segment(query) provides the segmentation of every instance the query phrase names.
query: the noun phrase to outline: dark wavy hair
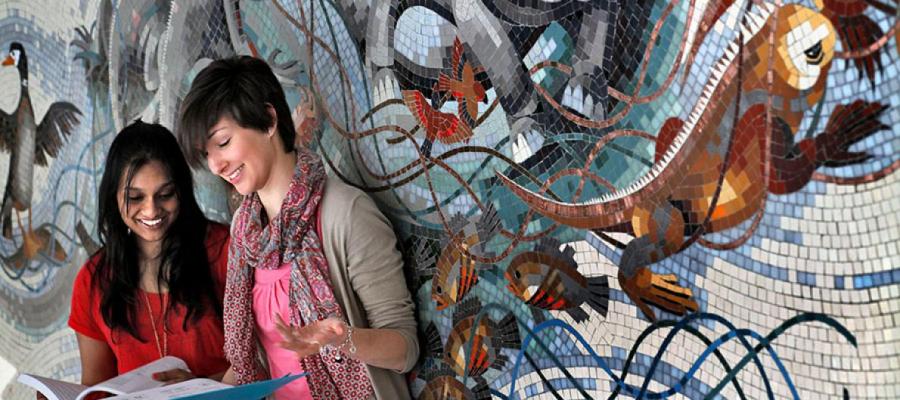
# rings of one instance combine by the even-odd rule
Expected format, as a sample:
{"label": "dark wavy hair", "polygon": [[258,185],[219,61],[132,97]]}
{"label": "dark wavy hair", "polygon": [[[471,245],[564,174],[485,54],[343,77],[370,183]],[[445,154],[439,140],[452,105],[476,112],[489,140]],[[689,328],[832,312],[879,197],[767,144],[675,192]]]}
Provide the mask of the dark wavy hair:
{"label": "dark wavy hair", "polygon": [[[180,106],[180,120],[176,132],[180,144],[185,157],[191,165],[197,168],[205,167],[203,154],[209,130],[223,117],[230,116],[240,127],[265,131],[275,124],[286,152],[293,152],[296,133],[290,110],[282,87],[272,70],[265,61],[249,56],[237,56],[214,61],[198,73]],[[274,108],[277,121],[273,121],[267,106]]]}
{"label": "dark wavy hair", "polygon": [[101,296],[100,307],[103,320],[113,331],[120,329],[143,341],[136,329],[136,317],[142,303],[139,294],[141,278],[136,237],[130,233],[120,214],[118,196],[121,181],[128,187],[138,170],[152,161],[160,161],[173,183],[179,204],[179,212],[164,236],[157,282],[168,287],[169,300],[164,317],[181,305],[186,311],[182,329],[187,329],[189,323],[196,323],[210,308],[221,318],[223,309],[215,294],[215,287],[205,244],[208,222],[194,197],[191,171],[180,150],[176,139],[169,130],[159,124],[148,124],[138,120],[120,131],[109,148],[98,196],[98,222],[101,247],[98,261],[93,272],[93,280]]}

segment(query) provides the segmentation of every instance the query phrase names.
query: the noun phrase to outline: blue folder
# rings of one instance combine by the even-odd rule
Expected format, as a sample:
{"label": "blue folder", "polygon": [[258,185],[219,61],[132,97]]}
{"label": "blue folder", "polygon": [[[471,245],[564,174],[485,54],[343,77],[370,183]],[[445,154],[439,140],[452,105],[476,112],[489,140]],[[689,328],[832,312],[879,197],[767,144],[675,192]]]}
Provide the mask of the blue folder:
{"label": "blue folder", "polygon": [[225,400],[236,399],[257,400],[266,397],[285,385],[299,378],[307,375],[307,373],[292,375],[291,373],[280,378],[263,381],[202,393],[175,398],[174,400]]}

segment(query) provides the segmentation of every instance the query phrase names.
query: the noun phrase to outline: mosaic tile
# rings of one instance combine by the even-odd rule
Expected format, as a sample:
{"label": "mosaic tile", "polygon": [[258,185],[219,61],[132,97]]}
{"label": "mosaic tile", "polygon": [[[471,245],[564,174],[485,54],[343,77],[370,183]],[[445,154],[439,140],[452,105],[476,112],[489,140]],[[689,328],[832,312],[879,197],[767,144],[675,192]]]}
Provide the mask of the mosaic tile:
{"label": "mosaic tile", "polygon": [[[637,397],[641,391],[676,398],[753,398],[896,397],[900,392],[897,328],[900,311],[900,185],[895,171],[900,165],[900,72],[894,5],[871,2],[673,2],[657,0],[387,2],[331,1],[124,2],[103,13],[104,0],[53,3],[9,1],[0,6],[0,50],[20,42],[29,57],[29,94],[38,120],[63,101],[78,109],[80,118],[45,165],[33,168],[31,206],[25,213],[52,240],[35,260],[16,255],[28,230],[13,223],[0,241],[0,356],[15,368],[73,380],[80,374],[72,334],[62,326],[68,309],[68,286],[95,238],[95,191],[106,149],[123,122],[139,116],[171,126],[191,79],[211,59],[245,53],[267,60],[282,80],[290,105],[301,111],[311,100],[321,107],[322,126],[303,140],[322,155],[334,175],[369,192],[392,221],[403,248],[422,332],[430,328],[444,344],[465,318],[482,316],[481,333],[493,338],[515,332],[522,345],[481,349],[492,362],[474,369],[459,368],[457,379],[472,390],[472,376],[487,377],[494,394],[524,398]],[[222,182],[201,172],[197,178],[200,206],[212,219],[229,220]],[[446,271],[474,266],[475,281],[449,298],[434,295]],[[0,67],[0,92],[16,94],[0,100],[1,118],[14,113],[21,97],[19,74]],[[9,131],[0,118],[0,169],[9,181]],[[22,386],[8,385],[2,398],[31,398]],[[423,372],[449,361],[425,355],[417,370]],[[766,350],[755,354],[753,347],[767,334],[777,335]],[[416,395],[428,384],[425,373],[410,384]],[[725,378],[744,357],[750,357],[734,380]]]}

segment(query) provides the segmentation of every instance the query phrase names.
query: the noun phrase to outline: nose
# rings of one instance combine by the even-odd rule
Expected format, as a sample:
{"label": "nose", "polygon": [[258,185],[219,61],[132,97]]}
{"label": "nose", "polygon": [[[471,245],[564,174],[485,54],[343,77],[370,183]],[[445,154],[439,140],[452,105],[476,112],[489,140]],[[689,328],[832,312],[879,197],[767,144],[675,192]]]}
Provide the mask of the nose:
{"label": "nose", "polygon": [[139,213],[138,215],[144,218],[154,218],[158,216],[160,210],[162,209],[161,204],[161,200],[153,196],[146,196],[143,200],[139,205]]}
{"label": "nose", "polygon": [[216,153],[210,152],[207,156],[207,163],[209,170],[213,173],[217,175],[221,175],[225,172],[225,168],[227,165]]}

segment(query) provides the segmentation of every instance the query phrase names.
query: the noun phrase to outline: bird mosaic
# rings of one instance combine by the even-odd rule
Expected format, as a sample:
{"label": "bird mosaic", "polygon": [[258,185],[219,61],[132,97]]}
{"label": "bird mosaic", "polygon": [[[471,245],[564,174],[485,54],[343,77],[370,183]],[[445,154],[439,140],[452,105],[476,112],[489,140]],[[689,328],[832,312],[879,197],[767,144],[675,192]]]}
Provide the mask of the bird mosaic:
{"label": "bird mosaic", "polygon": [[[37,124],[29,92],[28,58],[22,43],[14,42],[10,44],[8,56],[2,62],[2,67],[13,67],[17,69],[22,90],[18,104],[11,115],[0,110],[0,149],[10,152],[10,165],[0,212],[0,228],[4,237],[12,239],[13,233],[12,211],[15,211],[17,225],[22,234],[23,242],[21,249],[13,258],[17,266],[22,267],[25,259],[31,260],[53,243],[54,252],[52,257],[60,261],[66,258],[64,251],[55,241],[47,228],[33,229],[31,207],[35,165],[47,166],[49,158],[57,156],[64,143],[71,134],[79,122],[81,112],[69,102],[56,102],[51,105],[41,121]],[[28,225],[23,224],[21,214],[28,210]]]}
{"label": "bird mosaic", "polygon": [[478,270],[490,268],[492,266],[478,263],[470,256],[474,254],[486,257],[490,255],[485,249],[485,243],[497,234],[501,226],[496,210],[493,206],[488,206],[484,213],[472,219],[468,220],[458,213],[450,221],[451,236],[443,240],[440,253],[436,261],[421,241],[417,254],[417,265],[421,267],[422,275],[432,274],[431,285],[432,299],[436,302],[436,310],[444,310],[449,306],[459,303],[478,282]]}
{"label": "bird mosaic", "polygon": [[507,287],[514,295],[529,305],[545,310],[565,311],[577,322],[587,321],[589,316],[579,305],[587,304],[604,318],[607,314],[609,299],[608,277],[604,275],[587,278],[578,271],[578,265],[574,258],[575,249],[568,245],[560,252],[560,242],[551,238],[545,238],[535,246],[535,250],[521,252],[511,260],[504,275],[509,283]]}
{"label": "bird mosaic", "polygon": [[403,100],[419,124],[425,132],[425,139],[421,147],[421,151],[426,157],[430,157],[433,144],[436,140],[446,144],[458,143],[472,137],[473,131],[471,127],[460,119],[457,115],[442,112],[435,109],[427,101],[420,91],[402,91]]}
{"label": "bird mosaic", "polygon": [[470,388],[455,378],[454,371],[447,369],[443,369],[433,372],[429,371],[418,374],[420,377],[428,382],[417,398],[420,400],[491,400],[490,390],[486,380],[481,377],[477,377],[473,379],[476,383],[474,387]]}
{"label": "bird mosaic", "polygon": [[487,104],[486,92],[484,86],[475,77],[481,68],[474,68],[464,55],[464,47],[457,37],[453,44],[453,50],[451,58],[451,74],[439,73],[438,81],[434,86],[434,92],[441,93],[449,93],[458,103],[458,117],[471,128],[475,127],[478,116],[478,102]]}
{"label": "bird mosaic", "polygon": [[[419,125],[425,130],[426,136],[422,146],[422,151],[426,157],[431,156],[431,148],[436,140],[445,144],[449,144],[467,141],[471,138],[478,119],[478,102],[487,104],[486,92],[483,84],[476,79],[476,74],[480,73],[482,68],[474,68],[464,55],[464,47],[457,37],[453,45],[450,69],[450,75],[442,71],[439,75],[438,80],[433,87],[433,92],[439,100],[430,104],[419,90],[406,90],[402,91],[403,100]],[[437,110],[448,95],[458,103],[458,110],[456,114],[446,113]]]}
{"label": "bird mosaic", "polygon": [[518,349],[521,343],[515,316],[509,312],[497,323],[486,314],[478,318],[482,310],[482,302],[474,297],[460,304],[453,313],[453,326],[445,343],[441,346],[441,339],[437,329],[432,323],[426,328],[425,333],[431,356],[442,360],[460,376],[480,377],[490,368],[502,370],[508,366],[509,358],[500,352],[501,348]]}
{"label": "bird mosaic", "polygon": [[[619,264],[619,283],[630,299],[651,319],[657,317],[650,304],[679,315],[698,309],[691,290],[678,286],[676,276],[653,274],[647,266],[684,250],[704,234],[732,228],[759,213],[767,193],[782,194],[797,191],[809,182],[814,171],[821,166],[848,165],[865,161],[869,154],[851,151],[849,147],[887,127],[878,120],[887,107],[879,103],[860,100],[837,106],[820,133],[811,138],[795,140],[804,113],[824,99],[827,76],[834,56],[836,36],[834,25],[824,14],[803,6],[793,4],[780,7],[763,2],[747,12],[739,35],[716,64],[697,105],[686,121],[676,118],[667,119],[656,138],[654,165],[649,174],[630,186],[584,202],[568,203],[554,200],[527,189],[498,172],[500,179],[530,207],[553,220],[569,226],[600,231],[623,231],[635,237],[626,245]],[[767,91],[774,97],[773,107],[767,112]],[[769,54],[769,34],[774,35],[774,54]]]}

